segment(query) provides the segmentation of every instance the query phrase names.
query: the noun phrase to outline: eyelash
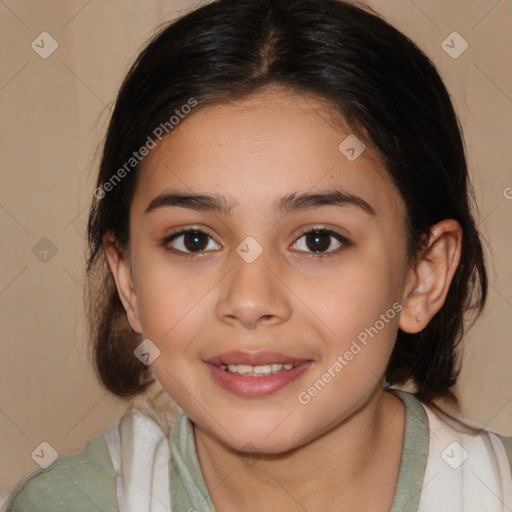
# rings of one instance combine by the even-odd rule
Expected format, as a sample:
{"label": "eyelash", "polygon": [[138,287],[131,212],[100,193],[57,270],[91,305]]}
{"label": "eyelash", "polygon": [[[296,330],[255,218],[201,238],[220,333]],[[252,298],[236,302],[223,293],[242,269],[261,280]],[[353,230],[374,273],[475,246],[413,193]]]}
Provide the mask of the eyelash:
{"label": "eyelash", "polygon": [[[294,244],[305,235],[312,233],[332,236],[341,243],[341,246],[334,250],[326,252],[318,252],[320,253],[311,252],[309,257],[313,259],[325,259],[336,255],[342,250],[352,245],[348,239],[335,231],[326,228],[316,227],[311,228],[307,228],[301,232]],[[180,236],[189,233],[194,233],[209,236],[213,241],[213,237],[206,230],[195,228],[186,228],[172,233],[162,241],[162,245],[167,250],[181,257],[188,258],[195,258],[208,251],[186,252],[168,247],[168,244]]]}

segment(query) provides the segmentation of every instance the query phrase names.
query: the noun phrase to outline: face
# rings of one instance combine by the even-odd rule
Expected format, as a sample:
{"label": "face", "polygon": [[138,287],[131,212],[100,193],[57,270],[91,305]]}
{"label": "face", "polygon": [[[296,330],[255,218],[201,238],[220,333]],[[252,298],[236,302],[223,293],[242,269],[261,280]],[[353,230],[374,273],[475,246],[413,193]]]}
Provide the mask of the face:
{"label": "face", "polygon": [[[358,158],[338,147],[351,132],[328,122],[326,106],[314,98],[274,87],[242,101],[206,107],[191,114],[146,157],[131,208],[129,259],[123,262],[133,285],[123,299],[132,327],[161,350],[151,366],[162,385],[198,427],[232,449],[244,450],[247,444],[264,453],[281,453],[313,440],[357,411],[382,387],[382,381],[398,329],[399,311],[407,276],[404,205],[373,149],[368,145]],[[179,199],[177,195],[203,197]]]}

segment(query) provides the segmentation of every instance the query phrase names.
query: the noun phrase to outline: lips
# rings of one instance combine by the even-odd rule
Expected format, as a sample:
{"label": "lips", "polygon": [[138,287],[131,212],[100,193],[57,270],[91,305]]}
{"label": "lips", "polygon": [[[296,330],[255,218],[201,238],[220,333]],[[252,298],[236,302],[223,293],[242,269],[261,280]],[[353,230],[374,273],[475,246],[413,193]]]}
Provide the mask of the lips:
{"label": "lips", "polygon": [[297,366],[292,369],[265,376],[246,376],[231,373],[211,364],[206,364],[215,383],[225,390],[233,394],[246,398],[254,398],[261,397],[273,394],[293,383],[305,373],[312,364],[312,362],[306,362]]}
{"label": "lips", "polygon": [[[221,354],[205,361],[213,380],[222,388],[236,395],[248,398],[261,397],[275,393],[296,381],[299,377],[311,367],[314,361],[285,355],[277,352],[265,351],[253,352],[234,351]],[[278,369],[277,373],[272,373],[260,376],[253,373],[250,375],[234,373],[226,369],[231,365],[245,365],[244,371],[255,370],[254,366],[261,368],[266,365],[266,372],[273,365],[281,365],[294,366],[291,368]]]}
{"label": "lips", "polygon": [[307,361],[306,359],[288,356],[281,353],[270,351],[246,352],[248,351],[232,351],[230,352],[223,353],[205,361],[205,362],[213,365],[219,367],[222,365],[247,365],[254,366],[278,364],[292,364],[296,366]]}

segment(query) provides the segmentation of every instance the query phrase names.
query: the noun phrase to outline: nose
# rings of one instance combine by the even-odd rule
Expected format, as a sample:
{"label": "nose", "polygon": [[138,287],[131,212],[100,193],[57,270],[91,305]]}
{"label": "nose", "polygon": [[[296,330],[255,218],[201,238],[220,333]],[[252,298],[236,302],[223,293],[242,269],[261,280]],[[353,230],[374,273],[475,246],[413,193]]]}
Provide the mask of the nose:
{"label": "nose", "polygon": [[223,322],[234,326],[238,324],[247,329],[255,329],[261,326],[272,326],[285,322],[290,318],[292,310],[289,298],[289,290],[278,276],[280,272],[276,265],[270,266],[264,250],[258,258],[250,263],[246,261],[236,253],[233,256],[233,267],[223,282],[223,286],[216,305],[216,315]]}

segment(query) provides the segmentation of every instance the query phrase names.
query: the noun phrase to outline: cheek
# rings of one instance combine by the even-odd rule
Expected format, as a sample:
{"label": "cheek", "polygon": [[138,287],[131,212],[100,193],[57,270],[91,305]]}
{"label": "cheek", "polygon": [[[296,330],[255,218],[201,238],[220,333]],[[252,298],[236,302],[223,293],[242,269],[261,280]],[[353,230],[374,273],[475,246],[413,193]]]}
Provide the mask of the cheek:
{"label": "cheek", "polygon": [[298,403],[311,405],[307,408],[313,414],[321,414],[323,410],[350,410],[364,401],[383,377],[395,342],[401,305],[398,301],[400,297],[400,285],[395,267],[397,254],[379,243],[365,251],[360,251],[340,266],[337,272],[332,272],[329,278],[322,281],[324,293],[309,290],[308,303],[314,304],[314,308],[321,320],[317,324],[323,326],[323,338],[325,342],[325,351],[312,380],[304,386]]}
{"label": "cheek", "polygon": [[186,326],[192,323],[199,326],[198,313],[204,307],[203,301],[215,284],[214,276],[199,270],[197,264],[180,264],[172,263],[164,251],[153,251],[151,257],[141,258],[136,270],[138,309],[145,336],[163,341],[170,337],[177,331],[186,331]]}
{"label": "cheek", "polygon": [[391,274],[376,266],[366,266],[363,261],[350,267],[350,272],[341,272],[326,284],[327,293],[323,296],[315,296],[315,307],[323,321],[317,323],[325,326],[324,343],[324,353],[313,374],[303,385],[297,397],[306,422],[315,417],[322,417],[327,425],[335,425],[340,419],[340,410],[347,417],[364,403],[380,383],[385,374],[396,336],[401,305],[394,299],[395,293],[391,285],[393,280]]}
{"label": "cheek", "polygon": [[207,278],[197,273],[193,275],[180,275],[165,268],[155,265],[146,269],[144,285],[140,290],[139,307],[144,337],[151,340],[160,350],[160,355],[153,361],[152,366],[155,375],[169,395],[180,404],[188,403],[190,396],[199,396],[202,390],[197,381],[190,376],[199,373],[201,363],[198,357],[197,340],[201,339],[202,326],[209,322],[208,313],[213,307],[208,292],[212,287]]}
{"label": "cheek", "polygon": [[382,244],[375,243],[372,247],[347,253],[339,264],[326,266],[324,272],[315,276],[313,280],[301,277],[294,286],[294,291],[303,304],[311,307],[303,309],[321,329],[326,337],[339,340],[341,349],[349,340],[355,339],[360,333],[376,324],[379,330],[392,338],[392,331],[399,322],[393,304],[401,297],[399,275],[395,265],[396,255]]}

